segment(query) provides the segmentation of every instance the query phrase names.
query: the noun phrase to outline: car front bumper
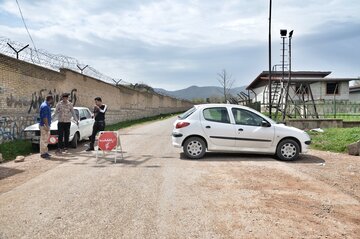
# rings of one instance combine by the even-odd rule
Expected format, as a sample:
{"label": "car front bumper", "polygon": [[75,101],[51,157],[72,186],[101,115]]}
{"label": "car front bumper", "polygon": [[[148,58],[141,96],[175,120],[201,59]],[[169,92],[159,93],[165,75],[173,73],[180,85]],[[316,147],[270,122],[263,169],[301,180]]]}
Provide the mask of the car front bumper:
{"label": "car front bumper", "polygon": [[309,145],[311,144],[311,140],[306,140],[308,141],[302,142],[301,148],[302,147],[301,153],[307,153],[309,149]]}

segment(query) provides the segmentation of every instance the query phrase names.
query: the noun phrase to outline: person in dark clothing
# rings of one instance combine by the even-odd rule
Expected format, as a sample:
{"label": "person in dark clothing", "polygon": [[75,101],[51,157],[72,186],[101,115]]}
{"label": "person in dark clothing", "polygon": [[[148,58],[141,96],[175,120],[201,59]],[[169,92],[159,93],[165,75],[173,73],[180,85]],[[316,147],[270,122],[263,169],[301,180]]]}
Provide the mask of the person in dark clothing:
{"label": "person in dark clothing", "polygon": [[70,94],[68,93],[63,93],[62,95],[62,99],[56,106],[54,117],[57,116],[58,120],[58,149],[56,153],[61,154],[64,150],[66,153],[69,143],[69,137],[70,133],[71,121],[74,120],[78,126],[79,124],[78,118],[74,110],[73,104],[68,100],[68,98]]}
{"label": "person in dark clothing", "polygon": [[107,110],[107,105],[106,105],[102,103],[102,99],[100,97],[96,97],[95,100],[94,112],[95,118],[95,122],[94,122],[92,134],[90,138],[90,147],[85,151],[93,151],[94,149],[95,138],[97,133],[101,131],[104,131],[105,127],[105,114]]}

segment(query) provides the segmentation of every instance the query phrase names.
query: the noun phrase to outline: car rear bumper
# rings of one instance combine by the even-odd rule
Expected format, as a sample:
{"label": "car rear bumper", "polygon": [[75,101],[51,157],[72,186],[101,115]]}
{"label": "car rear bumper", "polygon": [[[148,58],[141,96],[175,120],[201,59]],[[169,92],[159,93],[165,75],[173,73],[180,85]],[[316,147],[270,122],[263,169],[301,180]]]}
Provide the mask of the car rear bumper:
{"label": "car rear bumper", "polygon": [[172,135],[172,145],[177,148],[181,148],[182,147],[183,135],[181,133],[173,132]]}

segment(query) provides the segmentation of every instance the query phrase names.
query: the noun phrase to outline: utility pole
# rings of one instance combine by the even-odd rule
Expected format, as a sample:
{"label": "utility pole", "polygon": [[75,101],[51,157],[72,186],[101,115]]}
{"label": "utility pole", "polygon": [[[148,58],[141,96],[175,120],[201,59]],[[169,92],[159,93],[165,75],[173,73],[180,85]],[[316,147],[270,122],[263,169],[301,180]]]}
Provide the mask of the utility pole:
{"label": "utility pole", "polygon": [[272,107],[271,90],[271,73],[272,75],[271,68],[271,33],[271,22],[272,4],[272,0],[270,0],[269,5],[270,3],[269,10],[269,35],[268,42],[269,60],[269,80],[268,84],[269,94],[269,117],[272,118]]}
{"label": "utility pole", "polygon": [[289,65],[289,76],[287,84],[286,92],[285,103],[283,115],[283,121],[285,121],[286,114],[288,102],[289,96],[289,92],[291,81],[291,43],[293,32],[293,30],[292,29],[289,33],[289,47],[288,51],[289,57],[288,55]]}

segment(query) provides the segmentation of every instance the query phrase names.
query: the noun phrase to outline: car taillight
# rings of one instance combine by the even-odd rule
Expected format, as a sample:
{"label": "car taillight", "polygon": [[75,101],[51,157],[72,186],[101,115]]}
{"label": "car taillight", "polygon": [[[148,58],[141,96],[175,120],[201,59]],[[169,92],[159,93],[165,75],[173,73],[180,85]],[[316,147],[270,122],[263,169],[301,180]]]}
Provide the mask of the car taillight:
{"label": "car taillight", "polygon": [[187,122],[178,122],[176,125],[176,129],[187,127],[187,126],[191,124]]}

